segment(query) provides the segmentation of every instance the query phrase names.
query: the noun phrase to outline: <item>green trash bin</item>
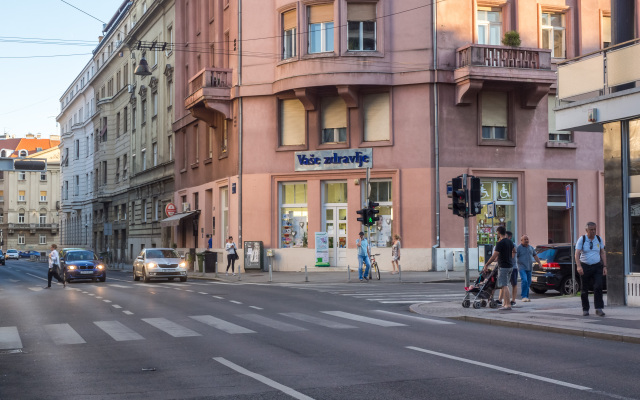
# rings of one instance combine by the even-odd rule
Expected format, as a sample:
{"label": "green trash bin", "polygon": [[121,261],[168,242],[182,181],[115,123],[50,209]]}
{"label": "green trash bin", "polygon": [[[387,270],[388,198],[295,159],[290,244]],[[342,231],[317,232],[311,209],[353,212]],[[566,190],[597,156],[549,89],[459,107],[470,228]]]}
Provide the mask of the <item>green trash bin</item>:
{"label": "green trash bin", "polygon": [[203,272],[204,270],[204,266],[203,268],[205,256],[205,252],[200,252],[202,253],[197,253],[197,263],[198,267],[197,268],[197,272]]}

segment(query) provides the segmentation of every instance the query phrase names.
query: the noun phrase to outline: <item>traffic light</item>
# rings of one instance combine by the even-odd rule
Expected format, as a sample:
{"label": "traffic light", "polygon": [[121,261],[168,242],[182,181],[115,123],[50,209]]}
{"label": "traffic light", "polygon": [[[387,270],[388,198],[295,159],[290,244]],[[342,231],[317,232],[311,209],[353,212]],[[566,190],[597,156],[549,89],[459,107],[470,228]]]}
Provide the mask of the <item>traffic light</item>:
{"label": "traffic light", "polygon": [[358,209],[357,214],[362,215],[356,219],[366,226],[368,226],[367,224],[369,216],[369,210],[368,208],[364,208],[364,209],[359,210]]}
{"label": "traffic light", "polygon": [[367,226],[372,226],[376,224],[380,219],[380,217],[376,215],[379,214],[379,210],[375,208],[379,206],[379,203],[375,202],[374,202],[370,200],[368,206],[369,204],[369,211],[368,220]]}
{"label": "traffic light", "polygon": [[463,182],[461,177],[451,179],[453,180],[447,183],[447,196],[453,199],[450,205],[447,207],[452,210],[454,215],[458,215],[464,217],[466,216],[466,195],[463,186]]}
{"label": "traffic light", "polygon": [[469,215],[474,216],[480,213],[482,209],[481,198],[481,187],[480,178],[471,177],[470,181],[469,206]]}

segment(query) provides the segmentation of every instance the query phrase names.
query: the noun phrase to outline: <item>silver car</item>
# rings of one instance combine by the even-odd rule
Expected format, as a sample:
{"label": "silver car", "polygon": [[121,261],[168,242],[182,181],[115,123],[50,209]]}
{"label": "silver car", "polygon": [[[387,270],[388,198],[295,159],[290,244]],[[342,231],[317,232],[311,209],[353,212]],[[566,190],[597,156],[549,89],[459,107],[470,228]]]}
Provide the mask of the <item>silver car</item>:
{"label": "silver car", "polygon": [[178,254],[177,251],[171,248],[148,248],[142,250],[133,263],[133,277],[135,281],[139,281],[141,277],[144,282],[148,282],[152,279],[164,279],[173,280],[178,277],[182,283],[187,281],[187,274],[186,263],[183,257]]}

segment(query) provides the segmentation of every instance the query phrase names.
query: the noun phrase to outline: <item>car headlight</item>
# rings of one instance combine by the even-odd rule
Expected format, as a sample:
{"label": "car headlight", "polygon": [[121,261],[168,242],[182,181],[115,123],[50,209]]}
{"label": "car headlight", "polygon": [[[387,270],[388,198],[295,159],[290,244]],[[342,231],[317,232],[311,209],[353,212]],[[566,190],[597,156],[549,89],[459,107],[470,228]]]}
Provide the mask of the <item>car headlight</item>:
{"label": "car headlight", "polygon": [[78,268],[74,265],[67,265],[66,269],[67,268],[69,270],[74,270]]}
{"label": "car headlight", "polygon": [[98,264],[96,267],[97,269],[102,270],[104,269],[104,266],[102,264]]}
{"label": "car headlight", "polygon": [[147,264],[147,268],[156,268],[157,266],[157,264],[152,262],[150,262]]}
{"label": "car headlight", "polygon": [[182,268],[186,268],[186,262],[181,262],[180,264],[179,262],[179,267]]}

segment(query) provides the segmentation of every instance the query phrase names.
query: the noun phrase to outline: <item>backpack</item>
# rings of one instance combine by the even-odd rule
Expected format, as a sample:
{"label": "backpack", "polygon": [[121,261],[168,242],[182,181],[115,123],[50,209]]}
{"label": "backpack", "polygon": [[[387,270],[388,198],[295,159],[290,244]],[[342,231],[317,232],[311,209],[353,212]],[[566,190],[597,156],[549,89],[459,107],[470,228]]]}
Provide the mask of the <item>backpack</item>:
{"label": "backpack", "polygon": [[[584,252],[584,247],[587,239],[586,235],[583,235],[583,242],[582,249]],[[603,244],[602,243],[601,239],[597,234],[596,237],[598,240],[599,244]]]}

